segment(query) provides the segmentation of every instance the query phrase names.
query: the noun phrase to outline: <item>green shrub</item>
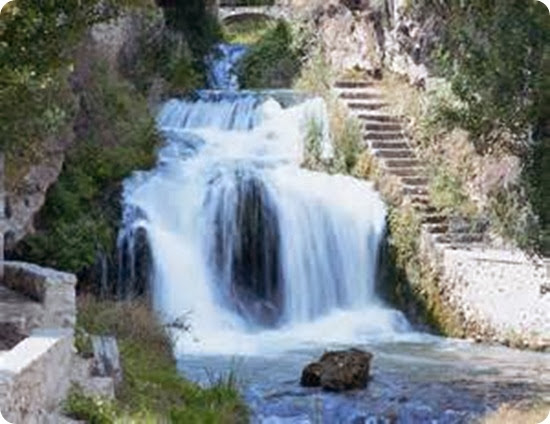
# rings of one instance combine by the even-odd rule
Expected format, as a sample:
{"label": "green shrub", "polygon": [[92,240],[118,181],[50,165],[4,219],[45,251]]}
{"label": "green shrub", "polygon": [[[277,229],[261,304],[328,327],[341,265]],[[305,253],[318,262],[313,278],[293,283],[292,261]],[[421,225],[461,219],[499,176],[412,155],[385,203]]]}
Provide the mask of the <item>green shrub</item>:
{"label": "green shrub", "polygon": [[136,43],[139,47],[137,52],[128,57],[124,57],[121,68],[124,76],[130,80],[142,94],[146,94],[156,78],[163,78],[167,83],[166,91],[172,94],[185,94],[200,87],[205,81],[204,69],[198,66],[191,50],[183,35],[173,31],[167,31],[159,22],[163,15],[159,13],[152,14],[150,19],[144,23]]}
{"label": "green shrub", "polygon": [[193,54],[194,64],[197,70],[204,70],[203,58],[210,52],[213,45],[220,40],[222,36],[221,29],[217,20],[209,11],[209,7],[212,7],[213,1],[195,0],[176,1],[170,0],[159,0],[158,3],[165,11],[166,22],[169,28],[183,34],[186,41]]}
{"label": "green shrub", "polygon": [[120,218],[119,194],[122,180],[133,171],[151,166],[154,162],[155,147],[158,140],[153,120],[149,114],[145,100],[129,85],[99,65],[93,67],[86,89],[81,98],[82,110],[80,118],[87,123],[80,130],[77,141],[67,154],[63,169],[58,181],[48,192],[46,204],[40,214],[38,232],[24,240],[21,249],[26,258],[46,265],[73,272],[79,272],[94,263],[98,252],[110,254],[114,247],[118,222]]}
{"label": "green shrub", "polygon": [[80,388],[73,385],[64,403],[64,412],[71,417],[78,420],[83,420],[90,424],[111,424],[115,422],[117,418],[117,413],[114,404],[111,402],[98,397],[96,398],[85,396]]}
{"label": "green shrub", "polygon": [[532,252],[537,250],[537,247],[540,242],[540,228],[537,216],[533,212],[532,208],[525,200],[525,194],[520,186],[508,188],[501,188],[491,194],[489,208],[492,227],[502,236],[508,240],[512,240],[521,248]]}
{"label": "green shrub", "polygon": [[339,172],[351,173],[358,162],[358,159],[360,151],[360,145],[362,137],[361,127],[358,121],[354,118],[346,117],[344,120],[343,125],[333,134],[335,151],[336,167]]}
{"label": "green shrub", "polygon": [[416,256],[419,248],[420,230],[420,219],[418,215],[412,207],[405,207],[401,208],[391,208],[388,217],[388,224],[390,231],[390,243],[396,251],[396,255],[397,265],[405,269]]}
{"label": "green shrub", "polygon": [[273,22],[267,19],[260,19],[252,18],[228,23],[223,28],[224,40],[229,43],[251,45],[253,45],[259,42],[273,26]]}
{"label": "green shrub", "polygon": [[293,80],[297,75],[300,69],[300,65],[299,54],[292,47],[292,37],[291,30],[288,24],[283,21],[279,21],[273,28],[269,29],[256,45],[254,45],[242,60],[239,71],[239,78],[242,87],[251,89],[268,88],[286,88],[291,86]]}
{"label": "green shrub", "polygon": [[523,0],[466,2],[455,0],[443,3],[432,0],[424,0],[414,5],[418,13],[436,13],[442,20],[441,41],[435,55],[440,71],[451,83],[453,91],[467,107],[453,117],[459,120],[462,127],[470,131],[479,150],[486,151],[496,144],[508,148],[519,148],[517,142],[499,137],[503,129],[522,137],[527,126],[538,114],[536,103],[537,92],[536,83],[545,72],[542,59],[544,47],[550,39],[550,26],[544,6],[536,2],[527,2]]}
{"label": "green shrub", "polygon": [[430,170],[430,183],[429,188],[432,205],[448,215],[474,216],[476,212],[476,208],[469,198],[464,189],[463,183],[458,176],[450,172],[442,163],[437,166],[432,166]]}
{"label": "green shrub", "polygon": [[306,137],[304,145],[304,159],[303,166],[309,169],[319,169],[323,167],[322,160],[322,152],[323,134],[322,123],[313,118],[308,121]]}

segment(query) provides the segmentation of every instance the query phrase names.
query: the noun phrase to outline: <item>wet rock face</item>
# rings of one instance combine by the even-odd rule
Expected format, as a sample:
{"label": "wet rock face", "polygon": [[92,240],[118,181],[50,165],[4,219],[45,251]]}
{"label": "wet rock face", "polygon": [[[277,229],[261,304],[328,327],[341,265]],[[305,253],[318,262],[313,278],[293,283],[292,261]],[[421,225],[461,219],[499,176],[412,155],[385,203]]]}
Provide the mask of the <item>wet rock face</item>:
{"label": "wet rock face", "polygon": [[[235,176],[234,185],[225,194],[224,199],[237,199],[230,207],[224,202],[220,202],[215,224],[215,241],[213,250],[215,254],[215,263],[220,281],[224,282],[228,300],[241,316],[253,323],[268,327],[276,326],[281,317],[283,298],[283,283],[280,271],[280,232],[278,218],[263,183],[254,175],[239,170]],[[219,186],[212,189],[218,190]]]}
{"label": "wet rock face", "polygon": [[323,354],[319,361],[311,363],[304,368],[301,378],[301,385],[307,387],[321,387],[325,390],[338,392],[357,389],[365,389],[368,383],[370,366],[373,354],[357,349],[351,349],[344,351],[330,351]]}

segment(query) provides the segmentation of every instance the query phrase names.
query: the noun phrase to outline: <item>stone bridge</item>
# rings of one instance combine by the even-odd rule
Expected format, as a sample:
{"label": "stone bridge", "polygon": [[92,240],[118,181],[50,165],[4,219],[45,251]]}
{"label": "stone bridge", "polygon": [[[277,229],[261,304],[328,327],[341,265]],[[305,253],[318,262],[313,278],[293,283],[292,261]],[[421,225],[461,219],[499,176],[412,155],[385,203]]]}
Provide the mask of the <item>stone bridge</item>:
{"label": "stone bridge", "polygon": [[218,17],[221,23],[228,23],[235,22],[252,18],[272,20],[287,19],[287,14],[285,9],[277,4],[262,6],[254,6],[242,5],[243,2],[227,1],[221,1],[218,5]]}

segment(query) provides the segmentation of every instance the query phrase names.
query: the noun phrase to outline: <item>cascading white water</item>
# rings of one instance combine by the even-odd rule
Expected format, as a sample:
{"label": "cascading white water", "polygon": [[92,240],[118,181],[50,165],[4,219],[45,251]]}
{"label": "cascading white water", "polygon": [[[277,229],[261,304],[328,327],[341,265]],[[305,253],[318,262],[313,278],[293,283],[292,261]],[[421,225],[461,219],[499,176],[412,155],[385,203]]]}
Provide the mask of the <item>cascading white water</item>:
{"label": "cascading white water", "polygon": [[323,151],[330,156],[330,144],[325,106],[321,99],[312,99],[285,109],[274,100],[260,95],[202,92],[196,101],[171,100],[165,104],[158,116],[158,126],[167,139],[155,170],[136,174],[125,182],[124,198],[125,216],[119,243],[133,249],[138,228],[146,231],[152,257],[154,306],[168,319],[186,316],[192,331],[178,344],[182,351],[241,353],[254,351],[263,345],[301,341],[348,340],[367,334],[391,333],[408,327],[402,315],[381,306],[374,292],[379,247],[385,224],[385,206],[370,184],[343,175],[329,175],[302,169],[303,143],[311,118],[322,123]]}

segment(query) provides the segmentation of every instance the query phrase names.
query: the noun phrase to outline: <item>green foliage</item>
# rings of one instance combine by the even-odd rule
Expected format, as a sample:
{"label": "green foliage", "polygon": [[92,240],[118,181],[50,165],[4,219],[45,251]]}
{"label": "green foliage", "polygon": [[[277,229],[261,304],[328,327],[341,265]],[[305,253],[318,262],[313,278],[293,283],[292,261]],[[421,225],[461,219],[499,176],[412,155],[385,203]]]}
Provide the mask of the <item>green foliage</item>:
{"label": "green foliage", "polygon": [[117,417],[116,409],[113,403],[98,397],[89,397],[84,395],[81,389],[74,385],[69,392],[64,404],[64,412],[74,419],[83,420],[91,424],[111,424],[115,422]]}
{"label": "green foliage", "polygon": [[279,21],[273,28],[269,29],[256,45],[252,47],[242,60],[239,71],[240,82],[242,87],[251,89],[266,88],[281,88],[290,87],[294,78],[298,73],[300,69],[299,53],[292,48],[292,34],[289,25],[283,21]]}
{"label": "green foliage", "polygon": [[67,82],[67,76],[71,70],[70,49],[77,43],[86,27],[98,18],[90,13],[95,1],[55,1],[42,5],[30,0],[18,0],[7,5],[0,16],[0,149],[6,151],[7,175],[7,184],[9,189],[25,169],[25,165],[39,157],[41,144],[49,136],[56,135],[74,114],[73,97]]}
{"label": "green foliage", "polygon": [[227,24],[223,27],[224,40],[229,43],[238,44],[253,45],[259,42],[273,26],[273,22],[267,19],[257,19],[253,18],[251,19],[247,19],[231,22]]}
{"label": "green foliage", "polygon": [[411,261],[416,257],[419,248],[420,230],[420,219],[418,215],[412,207],[405,207],[403,208],[391,208],[388,217],[388,225],[390,229],[390,242],[396,252],[396,262],[399,267],[406,268]]}
{"label": "green foliage", "polygon": [[183,34],[193,54],[194,60],[194,65],[200,70],[203,66],[203,59],[210,51],[212,47],[221,37],[221,29],[215,17],[210,13],[209,8],[212,8],[213,0],[208,1],[202,0],[187,0],[183,1],[165,0],[159,0],[158,3],[165,11],[166,20],[168,27]]}
{"label": "green foliage", "polygon": [[309,169],[319,169],[323,167],[322,162],[322,154],[323,132],[322,123],[314,118],[312,118],[308,121],[306,137],[304,145],[304,159],[303,166]]}
{"label": "green foliage", "polygon": [[331,91],[334,78],[334,75],[330,65],[326,61],[323,51],[320,47],[317,46],[310,51],[303,65],[299,76],[295,83],[294,88],[298,90],[306,91],[323,97],[327,102],[331,99],[332,93]]}
{"label": "green foliage", "polygon": [[158,22],[163,17],[160,12],[152,15],[147,24],[141,29],[137,43],[139,51],[126,59],[122,66],[123,74],[143,93],[147,93],[155,78],[162,77],[168,84],[167,91],[173,94],[185,94],[199,87],[204,81],[204,75],[196,64],[191,50],[182,34],[165,30]]}
{"label": "green foliage", "polygon": [[351,173],[357,164],[360,151],[360,144],[362,136],[361,131],[361,127],[358,121],[354,118],[346,117],[343,122],[343,125],[339,127],[339,131],[332,135],[335,137],[334,144],[336,165],[339,172]]}
{"label": "green foliage", "polygon": [[540,235],[539,233],[540,229],[537,216],[534,213],[529,203],[525,202],[525,196],[521,187],[517,186],[509,189],[500,188],[491,195],[489,208],[491,221],[493,227],[500,235],[509,240],[514,240],[517,245],[521,248],[530,251],[536,250]]}
{"label": "green foliage", "polygon": [[451,173],[442,163],[437,166],[432,166],[430,170],[431,171],[430,190],[430,197],[433,206],[439,209],[444,213],[448,215],[473,216],[476,211],[475,205],[473,205],[464,189],[463,183],[457,175]]}
{"label": "green foliage", "polygon": [[[110,421],[97,421],[98,423],[124,422],[124,419],[132,419],[136,422],[169,422],[185,424],[202,423],[247,423],[247,412],[238,393],[235,375],[231,373],[225,377],[213,378],[210,387],[202,388],[182,378],[177,370],[175,361],[172,355],[172,340],[170,336],[170,328],[161,324],[148,305],[141,303],[132,303],[100,302],[90,297],[80,298],[77,326],[90,333],[114,335],[118,340],[124,377],[122,387],[118,390],[116,402],[103,409]],[[77,407],[72,409],[82,413],[74,418],[90,420],[95,417],[96,411],[92,408],[98,399],[83,398],[81,394],[73,399],[69,398]],[[103,419],[104,413],[96,419]]]}
{"label": "green foliage", "polygon": [[153,121],[148,112],[145,100],[129,85],[99,66],[92,68],[86,90],[81,97],[82,111],[80,118],[86,122],[80,130],[78,141],[69,151],[59,180],[48,193],[47,201],[39,220],[39,232],[25,239],[22,248],[27,258],[46,265],[69,271],[78,272],[93,264],[99,251],[110,253],[113,249],[116,236],[116,227],[120,214],[117,198],[121,181],[134,170],[151,166],[154,160],[154,150],[157,143],[157,136]]}
{"label": "green foliage", "polygon": [[[550,41],[550,24],[544,6],[535,1],[513,0],[504,2],[492,0],[469,2],[454,0],[436,7],[445,21],[438,57],[441,73],[451,81],[453,92],[468,106],[453,117],[464,128],[472,132],[476,146],[481,151],[489,149],[496,143],[508,143],[507,148],[519,148],[516,140],[504,140],[499,136],[504,129],[521,136],[527,125],[537,116],[536,99],[536,82],[545,71],[542,62],[543,47]],[[427,0],[420,3],[430,8],[435,1]]]}

